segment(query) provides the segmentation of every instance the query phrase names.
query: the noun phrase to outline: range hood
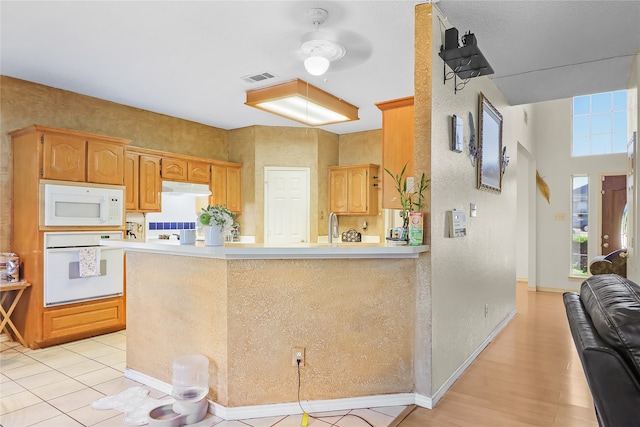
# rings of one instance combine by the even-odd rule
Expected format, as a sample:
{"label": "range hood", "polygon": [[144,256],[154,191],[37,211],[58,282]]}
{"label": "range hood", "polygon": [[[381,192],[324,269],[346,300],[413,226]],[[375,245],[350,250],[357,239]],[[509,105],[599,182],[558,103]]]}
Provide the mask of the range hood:
{"label": "range hood", "polygon": [[212,194],[207,185],[203,184],[198,184],[182,182],[168,181],[162,181],[162,191],[163,195],[183,195],[187,194],[195,196],[208,196]]}

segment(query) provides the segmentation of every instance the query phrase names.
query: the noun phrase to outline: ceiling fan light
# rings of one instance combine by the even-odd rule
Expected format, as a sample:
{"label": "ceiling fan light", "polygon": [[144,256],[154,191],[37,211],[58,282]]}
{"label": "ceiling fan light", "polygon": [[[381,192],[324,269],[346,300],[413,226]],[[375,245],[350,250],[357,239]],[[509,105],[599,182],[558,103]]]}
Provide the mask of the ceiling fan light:
{"label": "ceiling fan light", "polygon": [[330,63],[328,59],[321,56],[308,56],[304,62],[304,66],[308,73],[315,76],[319,76],[323,74],[328,70]]}

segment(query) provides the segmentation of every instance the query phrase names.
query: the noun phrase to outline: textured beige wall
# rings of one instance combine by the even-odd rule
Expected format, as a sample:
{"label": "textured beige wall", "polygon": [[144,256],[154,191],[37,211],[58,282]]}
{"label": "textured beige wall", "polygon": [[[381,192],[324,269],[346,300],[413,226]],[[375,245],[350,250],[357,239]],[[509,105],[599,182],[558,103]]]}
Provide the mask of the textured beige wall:
{"label": "textured beige wall", "polygon": [[[383,173],[382,162],[382,132],[380,128],[376,130],[341,135],[339,142],[339,164],[344,165],[363,164],[368,163],[380,165],[379,174]],[[339,216],[339,231],[342,232],[353,228],[364,236],[379,236],[383,242],[385,235],[385,230],[384,217],[381,205],[382,201],[381,192],[381,187],[378,187],[378,214],[374,216],[370,215],[366,216]],[[364,230],[362,226],[366,220],[368,229]],[[324,234],[327,234],[326,228],[328,224],[324,224]]]}
{"label": "textured beige wall", "polygon": [[219,160],[228,160],[227,131],[220,129],[94,98],[5,76],[0,76],[0,181],[0,231],[0,251],[10,251],[11,211],[10,202],[12,173],[10,156],[11,150],[11,143],[8,132],[33,124],[39,124],[123,138],[132,140],[131,145]]}
{"label": "textured beige wall", "polygon": [[[243,184],[245,206],[241,220],[244,222],[242,234],[254,235],[259,243],[264,241],[264,167],[308,167],[310,171],[310,237],[313,242],[317,241],[318,230],[322,207],[326,210],[326,202],[320,202],[319,195],[326,194],[328,183],[324,171],[327,166],[338,164],[338,135],[317,129],[285,127],[253,126],[249,128],[230,131],[230,159],[243,163],[243,174],[253,174],[253,184]],[[251,203],[251,209],[246,207]]]}
{"label": "textured beige wall", "polygon": [[[439,31],[439,25],[432,23],[432,5],[428,3],[416,6],[414,32],[415,36],[414,83],[415,90],[414,99],[415,114],[414,149],[414,166],[415,176],[419,176],[424,172],[428,179],[432,179],[431,148],[432,135],[431,126],[432,92],[432,74],[430,70],[434,69],[432,55],[432,32]],[[417,278],[415,304],[416,308],[415,352],[415,393],[426,396],[432,396],[432,371],[434,367],[432,357],[433,352],[432,331],[433,322],[432,309],[432,271],[433,263],[432,259],[433,245],[431,251],[419,257],[416,272]],[[432,193],[430,188],[425,195],[423,211],[424,215],[424,223],[423,230],[425,243],[431,245],[431,203]],[[451,309],[457,314],[457,309]],[[448,326],[442,325],[443,329]],[[439,65],[436,70],[440,69]]]}
{"label": "textured beige wall", "polygon": [[[310,238],[312,242],[317,241],[317,235],[327,235],[328,203],[328,166],[369,163],[381,164],[381,130],[376,130],[340,135],[317,129],[253,126],[248,128],[233,130],[229,132],[229,159],[243,164],[243,176],[254,176],[254,181],[250,183],[243,182],[244,200],[245,206],[240,221],[242,225],[242,234],[255,235],[257,242],[264,242],[264,225],[262,220],[264,213],[264,167],[271,166],[310,167],[311,178]],[[340,232],[354,228],[366,235],[384,237],[384,221],[381,208],[377,216],[340,216]],[[367,231],[362,230],[361,225],[366,220],[368,224]]]}
{"label": "textured beige wall", "polygon": [[205,354],[211,362],[210,398],[228,407],[291,402],[297,401],[297,370],[291,366],[293,347],[306,347],[306,366],[302,368],[302,400],[322,400],[413,391],[414,313],[416,259],[254,260],[222,260],[129,252],[127,274],[128,292],[127,367],[170,383],[170,363],[179,355],[193,353]]}
{"label": "textured beige wall", "polygon": [[329,180],[328,167],[339,165],[339,142],[342,136],[336,141],[334,138],[328,138],[327,133],[321,133],[318,147],[318,196],[317,235],[327,235],[328,226],[329,202]]}
{"label": "textured beige wall", "polygon": [[204,354],[209,360],[210,389],[209,398],[224,405],[228,404],[227,378],[228,374],[227,351],[228,330],[227,323],[227,269],[225,260],[127,252],[126,256],[127,266],[127,367],[171,384],[172,380],[172,363],[177,357],[188,354]]}
{"label": "textured beige wall", "polygon": [[[447,22],[434,7],[432,16],[422,16],[423,21],[432,23],[432,47],[427,51],[424,45],[416,44],[416,56],[431,55],[433,74],[428,82],[418,77],[427,70],[416,61],[416,140],[421,148],[420,137],[430,129],[431,177],[431,241],[432,373],[432,392],[436,393],[489,335],[515,308],[515,244],[517,143],[523,131],[520,122],[506,119],[503,126],[503,142],[512,158],[503,180],[502,194],[497,194],[477,189],[476,168],[471,165],[466,150],[461,154],[450,150],[450,122],[452,113],[464,119],[464,139],[468,143],[469,135],[468,112],[472,112],[477,130],[479,96],[482,91],[504,117],[509,117],[510,106],[490,78],[485,76],[471,79],[463,89],[454,94],[453,80],[442,83],[442,61],[438,55],[444,32],[440,27],[442,22],[455,26],[456,22]],[[477,203],[478,217],[468,219],[468,235],[461,238],[448,238],[447,233],[446,211],[453,208],[468,211],[470,202]],[[422,112],[423,92],[430,85],[432,113],[428,116]],[[484,304],[488,304],[488,316],[484,315]],[[416,157],[422,164],[422,158],[416,148]],[[425,5],[417,5],[417,10],[422,10]]]}
{"label": "textured beige wall", "polygon": [[229,131],[229,161],[243,164],[242,171],[243,212],[237,219],[240,224],[240,235],[256,236],[256,231],[257,213],[255,201],[256,174],[255,149],[255,127],[250,127],[242,128]]}

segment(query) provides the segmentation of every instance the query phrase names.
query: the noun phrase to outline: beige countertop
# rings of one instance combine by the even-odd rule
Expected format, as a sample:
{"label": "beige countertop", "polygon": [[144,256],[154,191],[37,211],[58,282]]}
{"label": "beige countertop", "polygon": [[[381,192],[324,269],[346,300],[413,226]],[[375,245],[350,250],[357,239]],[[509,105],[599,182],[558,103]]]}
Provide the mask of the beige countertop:
{"label": "beige countertop", "polygon": [[151,239],[146,241],[124,240],[101,240],[101,245],[122,247],[126,251],[132,251],[158,253],[173,255],[209,258],[230,259],[303,259],[314,258],[319,259],[342,258],[418,258],[419,254],[430,250],[428,245],[412,246],[383,243],[338,243],[334,244],[322,243],[308,243],[273,245],[268,245],[257,243],[248,244],[244,243],[227,243],[223,246],[205,246],[203,241],[198,241],[194,244],[180,245],[178,240],[167,240]]}

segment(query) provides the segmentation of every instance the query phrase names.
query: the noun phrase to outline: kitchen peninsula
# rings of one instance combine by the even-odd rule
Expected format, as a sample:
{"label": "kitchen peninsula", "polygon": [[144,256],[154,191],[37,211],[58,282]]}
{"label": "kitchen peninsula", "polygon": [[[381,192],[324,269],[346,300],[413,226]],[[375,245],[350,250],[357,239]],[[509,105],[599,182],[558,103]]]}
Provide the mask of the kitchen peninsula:
{"label": "kitchen peninsula", "polygon": [[369,407],[413,403],[414,379],[414,352],[418,257],[429,256],[428,246],[388,246],[384,244],[302,244],[270,246],[259,244],[227,244],[223,247],[123,241],[109,241],[102,244],[122,247],[126,250],[127,316],[127,376],[150,385],[171,384],[171,362],[182,354],[204,354],[210,361],[210,399],[217,414],[227,419],[246,417],[250,413],[261,416],[300,412],[297,405],[298,379],[293,347],[304,348],[300,397],[309,410],[339,408],[362,403]]}

